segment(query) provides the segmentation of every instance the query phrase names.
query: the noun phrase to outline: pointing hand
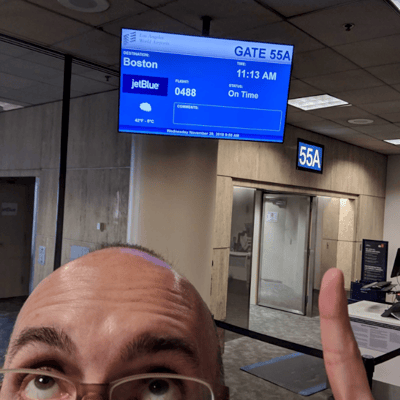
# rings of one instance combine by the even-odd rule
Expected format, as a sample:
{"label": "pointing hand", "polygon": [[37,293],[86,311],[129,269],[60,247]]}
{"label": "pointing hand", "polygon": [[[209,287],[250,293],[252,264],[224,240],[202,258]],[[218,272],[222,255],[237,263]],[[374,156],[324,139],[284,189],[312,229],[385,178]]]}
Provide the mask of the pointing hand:
{"label": "pointing hand", "polygon": [[324,363],[330,384],[335,400],[373,400],[365,369],[358,346],[351,327],[348,312],[348,305],[344,285],[344,277],[342,271],[336,268],[331,268],[325,274],[322,281],[319,299],[320,324]]}

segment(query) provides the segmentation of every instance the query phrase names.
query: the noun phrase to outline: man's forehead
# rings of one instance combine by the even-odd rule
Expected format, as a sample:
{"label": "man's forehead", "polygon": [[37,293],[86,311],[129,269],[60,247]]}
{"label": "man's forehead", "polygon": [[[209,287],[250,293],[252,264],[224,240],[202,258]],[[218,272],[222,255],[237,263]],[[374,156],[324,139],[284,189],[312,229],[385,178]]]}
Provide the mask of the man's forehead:
{"label": "man's forehead", "polygon": [[[74,275],[71,273],[78,273],[79,269],[92,268],[94,275],[100,275],[109,273],[112,274],[117,271],[126,273],[126,275],[132,274],[139,276],[158,272],[177,279],[179,276],[167,263],[149,254],[139,250],[127,248],[106,248],[88,254],[64,265],[60,270],[60,275]],[[97,269],[100,274],[95,274]]]}

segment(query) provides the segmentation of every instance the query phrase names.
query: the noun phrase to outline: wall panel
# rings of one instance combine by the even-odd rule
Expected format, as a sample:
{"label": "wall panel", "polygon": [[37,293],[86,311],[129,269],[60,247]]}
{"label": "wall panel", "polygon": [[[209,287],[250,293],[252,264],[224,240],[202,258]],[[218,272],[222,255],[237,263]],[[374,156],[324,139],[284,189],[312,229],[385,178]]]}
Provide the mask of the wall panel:
{"label": "wall panel", "polygon": [[359,201],[358,216],[358,220],[356,238],[357,241],[362,241],[363,239],[382,240],[383,236],[384,211],[385,203],[385,199],[380,197],[365,196],[361,194]]}
{"label": "wall panel", "polygon": [[213,263],[211,271],[211,276],[210,309],[213,314],[215,319],[224,320],[226,316],[227,292],[228,288],[229,260],[229,255],[230,249],[226,248],[224,249],[213,249]]}
{"label": "wall panel", "polygon": [[68,151],[68,168],[129,167],[130,163],[131,144],[132,134],[122,133],[118,133],[118,91],[113,91],[95,95],[83,97],[71,100],[70,121],[70,127]]}
{"label": "wall panel", "polygon": [[[384,197],[386,167],[387,157],[383,155],[338,141],[328,137],[316,134],[288,125],[286,129],[285,144],[220,141],[219,152],[218,175],[228,176],[239,179],[288,185],[357,195],[362,194]],[[325,145],[324,171],[322,175],[296,170],[295,164],[298,137]]]}
{"label": "wall panel", "polygon": [[216,205],[214,219],[213,248],[225,248],[230,247],[231,233],[232,206],[233,204],[233,191],[232,178],[228,177],[217,176],[216,193]]}

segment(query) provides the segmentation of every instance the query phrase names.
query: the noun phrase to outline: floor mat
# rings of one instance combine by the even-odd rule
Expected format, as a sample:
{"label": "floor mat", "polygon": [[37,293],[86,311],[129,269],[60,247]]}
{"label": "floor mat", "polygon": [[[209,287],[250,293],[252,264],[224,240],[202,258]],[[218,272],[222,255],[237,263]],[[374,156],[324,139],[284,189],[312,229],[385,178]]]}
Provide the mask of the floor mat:
{"label": "floor mat", "polygon": [[295,353],[284,356],[275,358],[274,359],[242,367],[240,369],[253,375],[268,381],[300,395],[308,396],[323,390],[327,389],[327,379],[323,359],[299,353]]}

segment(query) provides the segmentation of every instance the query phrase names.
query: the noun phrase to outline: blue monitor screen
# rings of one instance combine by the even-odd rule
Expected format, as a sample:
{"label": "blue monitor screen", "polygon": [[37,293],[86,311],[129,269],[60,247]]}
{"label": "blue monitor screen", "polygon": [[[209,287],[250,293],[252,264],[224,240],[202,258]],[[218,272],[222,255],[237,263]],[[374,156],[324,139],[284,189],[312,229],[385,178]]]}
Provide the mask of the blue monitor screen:
{"label": "blue monitor screen", "polygon": [[293,46],[276,44],[239,41],[126,29],[122,29],[119,104],[119,131],[123,132],[252,141],[283,142],[293,51]]}

